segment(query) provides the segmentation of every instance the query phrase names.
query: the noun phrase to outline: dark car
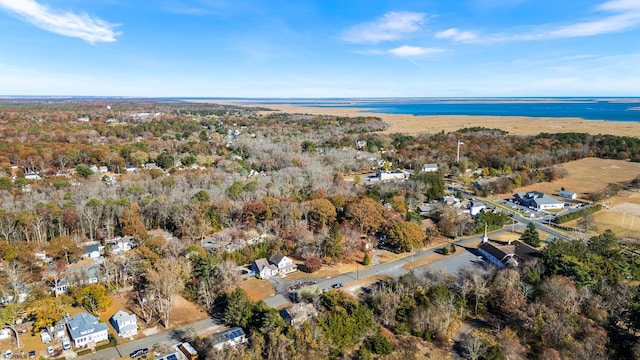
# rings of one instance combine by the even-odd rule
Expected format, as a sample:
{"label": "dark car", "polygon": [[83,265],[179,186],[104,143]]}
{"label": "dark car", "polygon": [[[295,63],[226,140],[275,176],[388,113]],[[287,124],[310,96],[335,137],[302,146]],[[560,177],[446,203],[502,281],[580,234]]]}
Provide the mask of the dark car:
{"label": "dark car", "polygon": [[36,351],[34,350],[28,352],[28,357],[31,358],[35,358],[36,356]]}
{"label": "dark car", "polygon": [[138,349],[130,353],[130,357],[133,358],[134,358],[147,355],[149,351],[148,348],[141,348],[143,349]]}
{"label": "dark car", "polygon": [[341,288],[343,285],[343,283],[336,283],[332,285],[332,288]]}

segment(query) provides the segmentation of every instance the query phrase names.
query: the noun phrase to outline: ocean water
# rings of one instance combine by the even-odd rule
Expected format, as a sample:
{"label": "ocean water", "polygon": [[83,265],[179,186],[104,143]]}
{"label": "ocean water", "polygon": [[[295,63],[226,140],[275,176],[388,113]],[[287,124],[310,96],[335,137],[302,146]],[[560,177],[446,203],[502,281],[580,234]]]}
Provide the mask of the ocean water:
{"label": "ocean water", "polygon": [[341,98],[337,99],[238,99],[258,105],[262,105],[266,107],[270,104],[289,104],[302,106],[323,107],[350,107],[367,109],[366,112],[379,113],[426,115],[467,115],[490,116],[508,116],[581,118],[587,120],[603,120],[625,122],[640,122],[640,98],[454,98],[397,98],[353,99]]}

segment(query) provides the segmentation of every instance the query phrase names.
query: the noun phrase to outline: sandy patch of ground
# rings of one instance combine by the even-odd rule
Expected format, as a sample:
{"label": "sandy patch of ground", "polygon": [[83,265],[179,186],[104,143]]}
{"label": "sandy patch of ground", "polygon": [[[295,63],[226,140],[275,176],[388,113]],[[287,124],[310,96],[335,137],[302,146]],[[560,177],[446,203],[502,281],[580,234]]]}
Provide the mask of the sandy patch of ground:
{"label": "sandy patch of ground", "polygon": [[435,253],[415,261],[410,261],[402,266],[404,269],[409,270],[415,269],[423,266],[431,264],[440,260],[444,259],[447,255],[443,255],[438,253]]}
{"label": "sandy patch of ground", "polygon": [[[588,120],[577,118],[546,118],[503,116],[469,116],[465,115],[429,116],[420,116],[401,114],[388,114],[368,113],[359,108],[324,108],[306,107],[284,104],[270,104],[260,106],[288,113],[299,113],[340,116],[374,116],[380,118],[390,125],[385,133],[403,133],[407,134],[432,133],[443,131],[450,132],[466,127],[481,126],[488,128],[497,128],[507,131],[511,134],[522,135],[536,135],[542,132],[582,132],[592,134],[608,134],[630,136],[636,137],[640,136],[640,122],[619,122]],[[241,105],[244,103],[236,101],[209,101],[214,103],[225,104]]]}
{"label": "sandy patch of ground", "polygon": [[341,290],[351,293],[353,295],[357,295],[357,293],[361,288],[369,286],[381,280],[392,279],[392,277],[385,275],[375,275],[363,278],[358,280],[350,282]]}
{"label": "sandy patch of ground", "polygon": [[173,308],[170,315],[170,324],[172,328],[181,327],[208,318],[209,316],[201,306],[188,301],[179,295],[175,297]]}
{"label": "sandy patch of ground", "polygon": [[[245,290],[251,300],[256,301],[263,300],[275,294],[274,288],[271,283],[267,280],[262,280],[254,278],[250,278],[239,284],[239,287]],[[288,280],[291,275],[287,277]]]}

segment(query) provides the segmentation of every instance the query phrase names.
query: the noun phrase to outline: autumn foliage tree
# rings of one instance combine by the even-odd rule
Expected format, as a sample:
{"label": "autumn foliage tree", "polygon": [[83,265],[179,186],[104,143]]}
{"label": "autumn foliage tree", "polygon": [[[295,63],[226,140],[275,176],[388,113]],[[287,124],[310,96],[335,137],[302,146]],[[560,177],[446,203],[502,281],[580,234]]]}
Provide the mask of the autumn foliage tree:
{"label": "autumn foliage tree", "polygon": [[345,217],[351,221],[356,225],[364,232],[369,232],[377,230],[385,223],[385,219],[383,216],[383,209],[382,205],[367,197],[360,197],[348,203],[345,210]]}
{"label": "autumn foliage tree", "polygon": [[329,200],[322,198],[318,198],[320,199],[315,199],[308,202],[310,209],[308,214],[311,227],[316,231],[317,231],[330,225],[336,220],[337,214],[335,207]]}
{"label": "autumn foliage tree", "polygon": [[404,252],[422,248],[424,245],[424,241],[426,237],[426,233],[423,226],[409,221],[398,221],[391,225],[387,232],[388,244],[399,252]]}
{"label": "autumn foliage tree", "polygon": [[322,266],[322,261],[316,256],[309,256],[305,261],[305,268],[306,268],[308,272],[312,273],[318,271]]}
{"label": "autumn foliage tree", "polygon": [[107,293],[106,288],[100,284],[91,284],[79,290],[76,295],[75,298],[76,303],[80,305],[93,314],[106,310],[112,303],[112,299]]}

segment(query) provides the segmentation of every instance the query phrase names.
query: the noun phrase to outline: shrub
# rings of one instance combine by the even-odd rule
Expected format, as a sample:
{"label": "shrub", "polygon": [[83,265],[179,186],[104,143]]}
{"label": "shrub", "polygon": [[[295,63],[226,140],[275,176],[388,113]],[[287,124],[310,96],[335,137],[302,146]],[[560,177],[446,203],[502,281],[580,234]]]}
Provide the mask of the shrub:
{"label": "shrub", "polygon": [[366,266],[370,265],[371,261],[371,260],[368,253],[365,253],[365,254],[362,261],[362,265]]}

